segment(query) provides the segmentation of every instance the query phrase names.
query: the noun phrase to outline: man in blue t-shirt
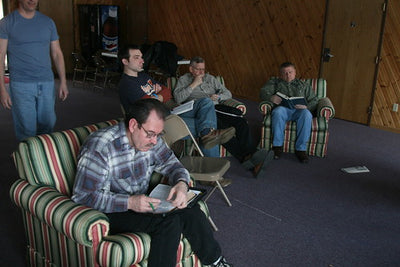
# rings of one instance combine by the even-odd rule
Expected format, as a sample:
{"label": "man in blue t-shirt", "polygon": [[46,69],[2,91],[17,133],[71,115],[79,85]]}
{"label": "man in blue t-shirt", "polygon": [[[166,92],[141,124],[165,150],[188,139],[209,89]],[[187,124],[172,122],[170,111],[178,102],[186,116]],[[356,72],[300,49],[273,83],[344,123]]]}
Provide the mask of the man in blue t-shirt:
{"label": "man in blue t-shirt", "polygon": [[[40,134],[52,132],[56,121],[55,108],[55,101],[56,95],[54,87],[54,75],[52,70],[51,59],[54,63],[60,80],[59,95],[60,99],[64,101],[68,95],[68,90],[66,80],[64,58],[59,42],[56,26],[52,19],[44,15],[36,10],[39,0],[19,0],[19,7],[0,21],[0,99],[3,107],[12,110],[15,132],[18,141]],[[9,92],[7,91],[4,81],[5,59],[6,54],[8,55],[10,80]]]}

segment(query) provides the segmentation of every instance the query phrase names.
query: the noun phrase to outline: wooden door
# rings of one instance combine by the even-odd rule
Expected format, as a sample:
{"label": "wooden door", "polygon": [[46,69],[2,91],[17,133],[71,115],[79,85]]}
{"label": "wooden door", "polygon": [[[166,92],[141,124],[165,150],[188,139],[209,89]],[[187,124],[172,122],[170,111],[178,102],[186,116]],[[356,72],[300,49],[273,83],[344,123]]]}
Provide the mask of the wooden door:
{"label": "wooden door", "polygon": [[327,0],[323,48],[320,72],[320,77],[327,79],[327,93],[334,105],[336,110],[336,117],[339,118],[364,124],[368,124],[372,110],[372,104],[378,66],[380,50],[387,0]]}

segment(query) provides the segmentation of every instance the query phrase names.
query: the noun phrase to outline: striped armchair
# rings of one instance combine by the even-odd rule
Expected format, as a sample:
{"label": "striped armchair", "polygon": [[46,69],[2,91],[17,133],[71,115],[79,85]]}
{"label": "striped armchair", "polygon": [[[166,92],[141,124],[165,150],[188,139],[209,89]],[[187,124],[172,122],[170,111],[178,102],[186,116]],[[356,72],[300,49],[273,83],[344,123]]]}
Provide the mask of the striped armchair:
{"label": "striped armchair", "polygon": [[[245,104],[235,99],[231,98],[220,102],[220,104],[235,107],[239,109],[243,112],[243,116],[245,114],[247,110]],[[172,77],[167,80],[167,85],[169,89],[170,87],[172,91],[172,93],[175,88],[177,82],[177,78],[176,77]],[[184,147],[184,155],[189,155],[191,151],[192,145],[192,144],[191,140],[185,140]],[[220,157],[225,157],[230,155],[230,153],[221,145],[219,145],[219,151]],[[221,84],[225,85],[224,78],[221,76],[216,76],[216,78]],[[188,126],[190,128],[191,128],[189,124]]]}
{"label": "striped armchair", "polygon": [[[324,158],[327,154],[327,148],[329,135],[328,126],[329,120],[334,117],[335,111],[330,99],[326,97],[326,80],[320,78],[318,79],[306,79],[305,81],[311,85],[313,90],[320,99],[317,107],[316,114],[312,121],[312,126],[310,140],[307,145],[307,154]],[[264,101],[259,104],[259,111],[264,115],[263,124],[261,135],[260,147],[268,149],[272,148],[272,140],[273,138],[271,126],[271,115],[272,107]],[[286,123],[284,138],[283,152],[295,153],[296,129],[296,122],[290,121]]]}
{"label": "striped armchair", "polygon": [[[146,266],[150,248],[150,236],[144,233],[127,233],[115,235],[109,235],[109,225],[107,216],[101,212],[75,203],[70,198],[74,182],[76,167],[76,160],[80,147],[87,136],[97,129],[116,124],[117,120],[110,121],[29,138],[19,144],[18,148],[13,154],[14,161],[20,178],[11,186],[10,193],[12,201],[22,210],[27,242],[27,266],[124,266]],[[182,237],[177,253],[177,266],[203,266],[192,250],[188,241]],[[153,184],[158,183],[161,175],[154,174],[152,178]],[[200,201],[201,209],[208,215],[207,205]]]}

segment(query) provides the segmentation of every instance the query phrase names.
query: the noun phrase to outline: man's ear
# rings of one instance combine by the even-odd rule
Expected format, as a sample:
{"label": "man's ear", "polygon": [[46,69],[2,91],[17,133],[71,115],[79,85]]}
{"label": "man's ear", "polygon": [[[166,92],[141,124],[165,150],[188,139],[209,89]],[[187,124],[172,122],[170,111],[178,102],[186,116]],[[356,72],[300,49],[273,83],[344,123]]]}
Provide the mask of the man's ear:
{"label": "man's ear", "polygon": [[137,129],[138,124],[137,120],[133,118],[129,120],[129,122],[128,127],[130,132],[133,132],[136,127]]}
{"label": "man's ear", "polygon": [[125,58],[124,57],[121,61],[123,65],[128,65],[129,63],[129,61]]}

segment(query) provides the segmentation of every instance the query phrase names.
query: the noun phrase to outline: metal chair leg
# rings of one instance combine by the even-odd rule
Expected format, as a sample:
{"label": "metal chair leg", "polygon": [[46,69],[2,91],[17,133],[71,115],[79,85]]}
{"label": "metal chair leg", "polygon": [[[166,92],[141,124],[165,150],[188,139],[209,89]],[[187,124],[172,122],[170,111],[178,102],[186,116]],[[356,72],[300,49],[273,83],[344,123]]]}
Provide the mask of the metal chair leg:
{"label": "metal chair leg", "polygon": [[214,222],[213,221],[210,215],[208,218],[208,219],[211,225],[214,230],[214,231],[218,231],[218,229]]}
{"label": "metal chair leg", "polygon": [[229,206],[231,207],[232,205],[226,194],[224,190],[219,182],[220,181],[216,181],[216,183],[218,187],[225,199],[228,205]]}
{"label": "metal chair leg", "polygon": [[217,188],[220,190],[228,205],[229,206],[231,207],[232,205],[223,188],[219,182],[220,181],[215,181],[217,185],[212,188],[212,189],[205,198],[204,201],[206,202],[213,193]]}

